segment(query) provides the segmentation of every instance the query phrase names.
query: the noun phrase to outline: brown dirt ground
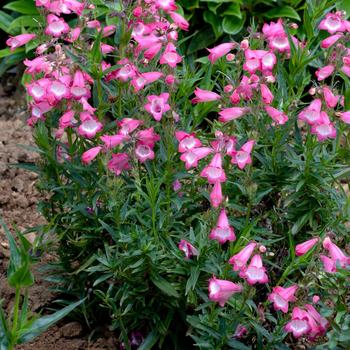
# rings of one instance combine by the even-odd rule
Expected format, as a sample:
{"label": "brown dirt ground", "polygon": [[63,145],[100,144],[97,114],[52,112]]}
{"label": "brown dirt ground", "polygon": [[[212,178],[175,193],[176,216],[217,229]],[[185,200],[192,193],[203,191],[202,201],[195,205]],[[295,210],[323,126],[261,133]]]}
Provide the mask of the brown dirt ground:
{"label": "brown dirt ground", "polygon": [[[40,215],[37,210],[36,205],[41,196],[34,185],[38,175],[22,169],[10,167],[8,164],[22,162],[35,162],[38,155],[17,145],[34,145],[30,129],[25,122],[27,115],[22,93],[17,91],[13,96],[14,85],[7,82],[0,85],[0,216],[12,230],[14,223],[20,231],[45,223],[44,219]],[[31,343],[16,347],[20,350],[86,350],[117,349],[117,341],[115,336],[107,333],[97,340],[89,341],[89,333],[78,322],[64,321],[52,327],[46,332]],[[3,301],[3,305],[6,311],[10,311],[13,304],[14,292],[7,284],[6,275],[9,253],[8,245],[2,227],[0,227],[0,297]],[[35,312],[45,311],[45,307],[50,306],[55,296],[50,290],[49,284],[43,280],[39,273],[35,271],[36,283],[29,290],[31,310]],[[35,240],[35,235],[31,233],[27,236],[30,241]],[[46,255],[42,260],[47,261],[51,259]]]}

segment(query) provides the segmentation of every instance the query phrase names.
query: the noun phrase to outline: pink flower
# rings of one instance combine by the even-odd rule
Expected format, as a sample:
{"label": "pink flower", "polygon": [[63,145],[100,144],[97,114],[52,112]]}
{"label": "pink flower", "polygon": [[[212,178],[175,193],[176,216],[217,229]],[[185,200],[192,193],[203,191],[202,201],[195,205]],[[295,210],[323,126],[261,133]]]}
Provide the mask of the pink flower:
{"label": "pink flower", "polygon": [[239,118],[246,114],[250,111],[250,109],[246,107],[232,107],[230,108],[223,109],[219,112],[220,118],[219,116],[219,121],[225,123],[232,120]]}
{"label": "pink flower", "polygon": [[63,19],[51,14],[47,16],[47,18],[48,26],[46,27],[45,32],[46,35],[50,35],[56,38],[57,38],[63,35],[63,34],[67,34],[70,30],[70,28],[68,24]]}
{"label": "pink flower", "polygon": [[69,110],[61,116],[59,120],[59,127],[65,129],[63,128],[69,127],[73,127],[76,123],[77,122],[74,118],[75,113],[73,110]]}
{"label": "pink flower", "polygon": [[339,96],[335,96],[331,90],[331,89],[326,86],[324,86],[323,89],[323,93],[324,97],[327,107],[332,108],[333,108],[338,104]]}
{"label": "pink flower", "polygon": [[102,130],[103,126],[97,119],[91,116],[91,118],[87,119],[81,123],[79,127],[78,128],[78,133],[82,136],[87,138],[91,138],[95,137],[96,133],[97,133]]}
{"label": "pink flower", "polygon": [[288,120],[288,116],[282,112],[281,112],[273,107],[269,106],[264,106],[265,110],[269,115],[277,124],[281,125],[285,124]]}
{"label": "pink flower", "polygon": [[154,2],[157,7],[162,9],[167,12],[172,11],[178,10],[177,9],[177,7],[175,3],[175,0],[155,0]]}
{"label": "pink flower", "polygon": [[247,164],[251,164],[252,163],[251,154],[252,149],[255,143],[254,139],[247,142],[241,147],[241,150],[233,153],[232,156],[231,163],[236,164],[241,169],[243,169]]}
{"label": "pink flower", "polygon": [[224,171],[222,167],[222,160],[221,155],[220,153],[216,153],[212,159],[209,165],[205,167],[202,171],[200,175],[202,177],[206,177],[208,181],[210,184],[214,184],[217,182],[225,182],[226,180],[226,176]]}
{"label": "pink flower", "polygon": [[221,44],[211,49],[207,49],[209,52],[210,53],[208,58],[213,65],[220,57],[224,56],[230,52],[235,46],[235,44],[233,43],[223,43],[225,44]]}
{"label": "pink flower", "polygon": [[177,53],[175,45],[171,43],[168,43],[162,55],[161,55],[159,63],[162,64],[166,64],[173,68],[175,68],[177,64],[181,62],[182,60],[181,56]]}
{"label": "pink flower", "polygon": [[175,132],[175,138],[179,141],[178,150],[181,154],[185,152],[201,146],[202,145],[201,141],[197,138],[196,138],[194,133],[190,134],[187,133],[182,131],[179,131]]}
{"label": "pink flower", "polygon": [[265,267],[263,267],[263,265],[261,257],[259,254],[255,254],[257,255],[254,255],[249,264],[246,268],[242,268],[241,272],[240,272],[239,276],[247,280],[248,284],[253,285],[257,283],[267,283],[268,281],[268,276],[267,276]]}
{"label": "pink flower", "polygon": [[218,100],[222,97],[221,96],[214,92],[206,90],[203,90],[197,87],[196,88],[194,92],[194,93],[196,96],[196,97],[192,99],[192,103],[196,103],[214,101]]}
{"label": "pink flower", "polygon": [[214,277],[209,280],[209,299],[212,301],[218,302],[222,308],[225,304],[231,297],[234,294],[242,291],[242,286],[238,284],[236,284],[230,281],[226,280],[216,279],[218,278]]}
{"label": "pink flower", "polygon": [[147,96],[148,103],[144,106],[144,107],[148,113],[149,112],[153,117],[156,121],[160,121],[162,119],[163,113],[165,113],[170,110],[170,106],[167,103],[169,97],[169,93],[162,93],[162,94],[158,96],[154,95]]}
{"label": "pink flower", "polygon": [[350,124],[350,111],[345,111],[347,112],[340,112],[340,119],[344,122],[348,124]]}
{"label": "pink flower", "polygon": [[188,31],[189,27],[189,23],[188,22],[184,17],[179,14],[175,12],[171,12],[170,15],[170,16],[177,26],[183,30]]}
{"label": "pink flower", "polygon": [[219,207],[223,200],[223,198],[221,184],[220,182],[216,182],[213,187],[211,194],[210,192],[210,197],[211,205],[215,208]]}
{"label": "pink flower", "polygon": [[113,34],[116,30],[116,26],[114,25],[109,25],[105,27],[104,27],[102,31],[103,35],[103,37],[107,37]]}
{"label": "pink flower", "polygon": [[334,71],[335,70],[335,66],[331,65],[327,65],[327,66],[320,68],[315,72],[315,74],[317,77],[318,81],[321,81],[325,79],[331,75]]}
{"label": "pink flower", "polygon": [[277,62],[277,59],[274,53],[272,52],[267,52],[261,59],[262,69],[265,73],[266,71],[270,72],[272,71],[274,67]]}
{"label": "pink flower", "polygon": [[139,74],[139,76],[135,76],[132,80],[131,83],[133,86],[136,92],[144,88],[144,86],[149,84],[153,82],[158,80],[163,74],[159,72],[147,72]]}
{"label": "pink flower", "polygon": [[110,170],[115,173],[115,175],[119,176],[122,172],[123,170],[127,170],[130,169],[130,166],[128,162],[129,161],[129,157],[128,154],[124,153],[119,153],[115,154],[112,154],[112,159],[109,161],[107,166],[109,170]]}
{"label": "pink flower", "polygon": [[319,123],[321,120],[321,109],[322,103],[320,99],[314,99],[308,107],[306,107],[303,111],[299,113],[299,119],[304,121],[308,123],[309,125],[313,125]]}
{"label": "pink flower", "polygon": [[320,336],[323,336],[326,332],[329,325],[328,321],[317,312],[313,305],[309,304],[305,304],[305,306],[304,306],[307,311],[309,324],[311,328],[310,333],[307,337],[311,340],[313,340]]}
{"label": "pink flower", "polygon": [[234,231],[234,230],[229,224],[225,209],[222,209],[219,215],[219,217],[215,228],[212,229],[209,238],[213,240],[217,240],[220,244],[223,244],[227,241],[234,241],[236,238]]}
{"label": "pink flower", "polygon": [[96,146],[98,147],[94,147],[88,150],[83,153],[81,158],[83,163],[85,164],[89,164],[92,160],[96,158],[96,157],[100,152],[102,148],[101,146]]}
{"label": "pink flower", "polygon": [[147,145],[152,148],[153,148],[156,142],[160,140],[160,136],[158,134],[154,133],[154,128],[152,127],[144,130],[142,130],[137,132],[136,137],[139,143],[142,144]]}
{"label": "pink flower", "polygon": [[128,135],[138,128],[139,126],[143,124],[143,121],[137,119],[127,118],[123,118],[122,120],[118,121],[117,122],[118,127],[120,128],[119,133],[119,134],[124,135]]}
{"label": "pink flower", "polygon": [[240,252],[236,254],[229,259],[229,264],[233,264],[233,270],[235,271],[239,271],[243,268],[247,266],[246,265],[252,254],[257,245],[255,242],[250,242],[247,246],[243,248]]}
{"label": "pink flower", "polygon": [[332,259],[327,256],[323,255],[320,255],[320,260],[322,261],[323,265],[325,271],[329,273],[335,273],[337,271],[336,266],[336,262]]}
{"label": "pink flower", "polygon": [[211,148],[207,147],[197,147],[199,148],[194,148],[189,150],[185,152],[181,155],[180,159],[185,162],[185,165],[186,169],[190,169],[192,167],[197,167],[198,165],[198,161],[204,158],[208,155],[214,151]]}
{"label": "pink flower", "polygon": [[22,34],[15,36],[8,39],[7,38],[6,45],[9,46],[11,51],[12,51],[19,47],[24,45],[35,38],[37,36],[34,34]]}
{"label": "pink flower", "polygon": [[327,139],[328,138],[335,138],[336,136],[336,130],[334,126],[329,119],[327,113],[322,111],[320,115],[320,118],[317,124],[314,124],[311,129],[311,133],[317,135],[317,139],[321,142]]}
{"label": "pink flower", "polygon": [[269,88],[264,84],[260,84],[261,94],[263,102],[267,104],[271,104],[274,98],[274,97]]}
{"label": "pink flower", "polygon": [[274,303],[274,308],[277,312],[278,309],[284,313],[288,313],[288,302],[294,302],[296,299],[294,295],[298,288],[297,284],[292,286],[285,288],[277,286],[278,287],[274,287],[272,293],[269,294],[268,299],[270,301]]}
{"label": "pink flower", "polygon": [[135,154],[137,159],[142,163],[148,160],[153,160],[155,156],[155,154],[153,150],[150,146],[142,144],[138,144],[135,149]]}
{"label": "pink flower", "polygon": [[191,244],[188,241],[181,239],[180,244],[179,242],[178,248],[185,253],[185,257],[186,259],[190,259],[193,256],[198,256],[199,254],[197,249]]}
{"label": "pink flower", "polygon": [[301,256],[307,253],[308,252],[318,243],[319,239],[318,237],[306,241],[295,246],[295,252],[297,256]]}
{"label": "pink flower", "polygon": [[275,23],[276,22],[272,22],[269,24],[265,23],[262,30],[267,39],[268,40],[270,49],[279,51],[280,52],[288,52],[290,51],[290,47],[288,38],[285,32],[283,27],[283,23],[281,19],[280,19]]}
{"label": "pink flower", "polygon": [[317,304],[319,302],[320,298],[318,295],[314,295],[312,298],[312,302],[315,304]]}
{"label": "pink flower", "polygon": [[346,256],[342,251],[337,245],[333,243],[329,237],[326,237],[323,242],[323,248],[329,252],[330,258],[333,260],[335,267],[338,263],[342,268],[346,268],[346,266],[350,265],[350,257]]}
{"label": "pink flower", "polygon": [[234,333],[233,337],[237,339],[239,339],[247,335],[248,331],[246,327],[244,325],[240,324],[239,323]]}
{"label": "pink flower", "polygon": [[328,31],[328,32],[333,35],[337,32],[344,32],[346,29],[342,16],[340,12],[335,12],[337,13],[328,13],[325,18],[321,21],[319,25],[319,29],[322,29]]}
{"label": "pink flower", "polygon": [[310,326],[308,321],[309,317],[306,311],[298,307],[294,307],[292,313],[292,317],[291,321],[288,322],[284,328],[285,328],[286,332],[293,333],[294,338],[298,338],[306,334],[311,330],[311,326]]}
{"label": "pink flower", "polygon": [[104,146],[108,149],[111,149],[119,145],[128,139],[128,137],[122,134],[117,134],[113,135],[104,135],[100,137],[101,141],[106,145]]}
{"label": "pink flower", "polygon": [[343,37],[343,34],[335,34],[337,35],[333,35],[325,39],[321,42],[321,47],[325,49],[326,49],[335,44],[339,39]]}

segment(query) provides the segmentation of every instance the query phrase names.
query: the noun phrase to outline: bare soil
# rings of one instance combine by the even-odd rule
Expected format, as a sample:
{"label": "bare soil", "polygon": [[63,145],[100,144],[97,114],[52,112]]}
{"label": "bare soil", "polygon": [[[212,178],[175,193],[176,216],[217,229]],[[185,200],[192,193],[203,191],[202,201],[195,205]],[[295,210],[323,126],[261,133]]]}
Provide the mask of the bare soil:
{"label": "bare soil", "polygon": [[[37,154],[27,149],[22,145],[33,146],[33,141],[30,128],[25,123],[27,116],[23,92],[17,89],[14,95],[14,83],[8,79],[0,85],[0,216],[12,232],[14,225],[22,231],[34,226],[44,224],[45,220],[41,217],[37,210],[37,204],[41,197],[35,186],[38,174],[10,166],[13,164],[27,162],[35,162],[38,158]],[[108,331],[96,340],[89,341],[90,332],[77,322],[66,320],[52,327],[46,332],[32,342],[17,347],[18,350],[86,350],[117,349],[117,341],[115,336]],[[12,308],[14,296],[14,290],[7,285],[6,276],[9,255],[9,247],[2,227],[0,227],[0,297],[3,301],[3,306],[8,313]],[[31,310],[35,312],[44,312],[52,303],[57,296],[50,290],[50,286],[39,272],[35,271],[36,284],[29,289]],[[40,266],[52,258],[47,253],[38,265]],[[35,233],[29,233],[27,237],[32,243],[35,239]]]}

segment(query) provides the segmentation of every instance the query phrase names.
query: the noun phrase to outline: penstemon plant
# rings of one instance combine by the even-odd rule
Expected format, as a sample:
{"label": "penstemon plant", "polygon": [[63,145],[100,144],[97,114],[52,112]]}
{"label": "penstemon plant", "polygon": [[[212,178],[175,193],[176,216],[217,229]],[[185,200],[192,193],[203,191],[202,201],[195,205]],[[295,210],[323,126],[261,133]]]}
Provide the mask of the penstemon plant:
{"label": "penstemon plant", "polygon": [[[190,26],[173,0],[143,0],[112,3],[99,1],[79,2],[75,0],[50,1],[36,0],[36,6],[48,22],[42,32],[34,33],[40,43],[36,50],[37,58],[23,62],[27,66],[25,78],[31,116],[28,121],[41,154],[37,170],[42,175],[38,186],[50,196],[39,206],[48,222],[47,229],[60,257],[54,271],[60,292],[87,298],[82,313],[91,327],[106,321],[120,338],[121,348],[158,348],[247,349],[290,349],[301,341],[321,347],[345,348],[349,334],[347,317],[350,258],[346,254],[350,200],[348,196],[350,99],[349,22],[327,2],[309,1],[302,25],[277,21],[264,24],[260,30],[256,28],[241,42],[229,41],[209,49],[209,55],[194,62],[181,55],[181,30],[186,32]],[[34,38],[33,34],[8,39],[8,45],[15,48]]]}

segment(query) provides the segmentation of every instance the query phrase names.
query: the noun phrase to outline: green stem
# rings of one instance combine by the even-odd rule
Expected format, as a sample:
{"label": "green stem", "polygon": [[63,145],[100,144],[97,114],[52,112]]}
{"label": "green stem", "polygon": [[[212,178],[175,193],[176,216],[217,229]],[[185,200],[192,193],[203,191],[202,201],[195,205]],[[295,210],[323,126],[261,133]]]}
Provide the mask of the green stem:
{"label": "green stem", "polygon": [[9,350],[12,350],[16,344],[17,339],[17,335],[18,319],[19,313],[20,293],[20,287],[16,287],[15,297],[15,301],[13,315],[13,320],[11,334],[11,341],[9,346]]}

